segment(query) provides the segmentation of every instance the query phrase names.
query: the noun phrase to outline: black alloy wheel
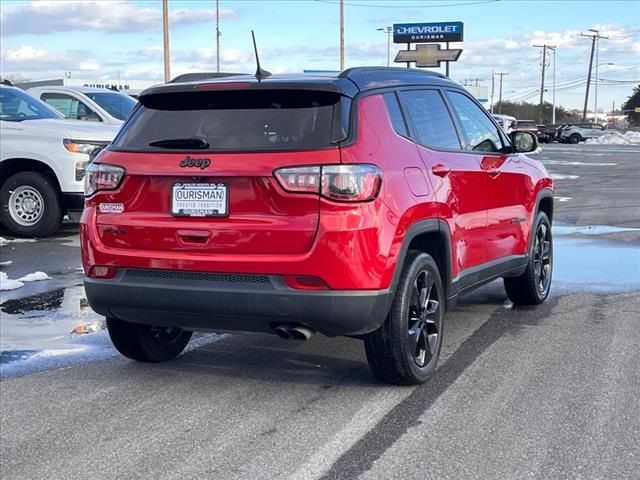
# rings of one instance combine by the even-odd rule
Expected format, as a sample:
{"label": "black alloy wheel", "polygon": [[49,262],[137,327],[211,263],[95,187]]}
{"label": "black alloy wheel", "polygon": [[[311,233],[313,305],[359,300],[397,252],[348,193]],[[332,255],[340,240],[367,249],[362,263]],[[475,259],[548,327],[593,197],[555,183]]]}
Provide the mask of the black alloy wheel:
{"label": "black alloy wheel", "polygon": [[437,291],[434,287],[435,280],[428,270],[421,270],[412,285],[412,299],[409,311],[408,328],[408,333],[410,349],[413,353],[413,359],[418,367],[423,368],[432,360],[437,350],[440,327],[437,314],[440,303]]}
{"label": "black alloy wheel", "polygon": [[397,287],[391,309],[384,323],[376,330],[364,336],[365,349],[370,368],[376,377],[386,382],[401,385],[415,385],[424,383],[435,370],[442,345],[444,321],[445,296],[439,269],[434,259],[429,254],[411,250],[407,255]]}
{"label": "black alloy wheel", "polygon": [[551,230],[546,223],[539,223],[534,242],[534,273],[536,284],[541,295],[545,296],[549,289],[551,281],[552,263],[552,249]]}
{"label": "black alloy wheel", "polygon": [[537,305],[543,303],[549,295],[553,270],[553,242],[551,224],[545,212],[538,212],[536,225],[531,242],[531,248],[526,270],[520,275],[516,277],[504,277],[504,284],[507,295],[514,304],[525,305]]}

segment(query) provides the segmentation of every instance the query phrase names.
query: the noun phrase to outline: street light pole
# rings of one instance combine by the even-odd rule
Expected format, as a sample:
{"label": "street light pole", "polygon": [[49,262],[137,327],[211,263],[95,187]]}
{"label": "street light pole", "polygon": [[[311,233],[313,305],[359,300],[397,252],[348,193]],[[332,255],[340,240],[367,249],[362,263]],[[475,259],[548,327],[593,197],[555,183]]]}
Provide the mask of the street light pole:
{"label": "street light pole", "polygon": [[556,57],[557,59],[556,52],[556,48],[553,48],[553,55],[554,53],[553,62],[553,88],[552,101],[553,105],[552,110],[552,124],[556,124]]}
{"label": "street light pole", "polygon": [[169,32],[168,9],[168,0],[162,0],[163,27],[163,45],[164,67],[164,79],[165,83],[170,82],[170,63],[169,40]]}
{"label": "street light pole", "polygon": [[216,72],[220,73],[220,34],[221,36],[220,29],[220,19],[219,0],[216,0]]}
{"label": "street light pole", "polygon": [[387,67],[391,66],[390,65],[390,47],[391,41],[392,27],[388,26],[384,28],[378,28],[377,31],[381,31],[386,32],[387,36]]}
{"label": "street light pole", "polygon": [[492,69],[492,74],[491,93],[491,107],[490,111],[492,115],[494,112],[494,100],[495,80],[495,73]]}
{"label": "street light pole", "polygon": [[506,72],[497,72],[494,74],[500,76],[499,90],[498,113],[501,114],[502,112],[502,92],[503,76],[508,75],[510,74]]}
{"label": "street light pole", "polygon": [[[596,68],[595,66],[596,75],[594,89],[595,87],[594,98],[595,99],[594,106],[594,120],[597,124],[598,112],[597,114],[598,100],[598,84],[599,66],[604,65],[615,65],[611,61],[606,63],[596,63]],[[598,57],[598,47],[596,42],[596,62]],[[606,37],[601,37],[604,38]]]}
{"label": "street light pole", "polygon": [[340,71],[344,70],[345,62],[344,63],[345,58],[344,31],[344,0],[340,0],[339,4],[340,10],[340,47],[339,45],[340,53]]}

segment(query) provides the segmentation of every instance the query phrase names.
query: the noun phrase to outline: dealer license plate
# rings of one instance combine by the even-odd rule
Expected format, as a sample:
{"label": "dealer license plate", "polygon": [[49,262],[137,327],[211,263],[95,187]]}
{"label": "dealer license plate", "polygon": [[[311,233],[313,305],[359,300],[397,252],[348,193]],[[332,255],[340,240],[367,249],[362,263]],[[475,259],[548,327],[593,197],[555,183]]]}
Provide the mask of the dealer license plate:
{"label": "dealer license plate", "polygon": [[198,183],[194,184],[184,183],[173,184],[172,193],[171,213],[175,216],[208,217],[209,216],[224,216],[228,215],[228,185],[224,184],[214,184]]}

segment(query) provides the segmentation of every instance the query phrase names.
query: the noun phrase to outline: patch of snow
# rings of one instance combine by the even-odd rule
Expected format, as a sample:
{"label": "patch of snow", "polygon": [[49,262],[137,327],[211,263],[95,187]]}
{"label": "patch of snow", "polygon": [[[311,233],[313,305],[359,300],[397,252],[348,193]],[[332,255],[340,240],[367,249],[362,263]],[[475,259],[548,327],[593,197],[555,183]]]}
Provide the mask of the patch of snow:
{"label": "patch of snow", "polygon": [[587,144],[616,145],[631,145],[640,144],[640,132],[628,131],[624,134],[616,132],[610,132],[597,138],[588,139],[584,142]]}
{"label": "patch of snow", "polygon": [[5,272],[0,272],[0,291],[12,290],[23,287],[25,285],[21,281],[9,279]]}
{"label": "patch of snow", "polygon": [[0,262],[0,266],[2,267],[11,265],[13,263],[10,259],[9,261],[4,261]]}
{"label": "patch of snow", "polygon": [[19,282],[28,282],[45,280],[52,279],[45,272],[37,271],[36,272],[28,274],[22,277],[17,280]]}
{"label": "patch of snow", "polygon": [[8,245],[12,243],[33,243],[37,241],[34,239],[24,239],[22,238],[8,239],[4,237],[0,237],[0,246],[3,246]]}
{"label": "patch of snow", "polygon": [[572,200],[572,197],[555,197],[555,201],[556,200],[559,202],[566,202]]}
{"label": "patch of snow", "polygon": [[618,163],[606,162],[593,162],[571,161],[558,160],[546,159],[541,160],[544,164],[555,165],[583,166],[616,166]]}
{"label": "patch of snow", "polygon": [[575,175],[561,174],[553,172],[549,172],[550,175],[552,179],[557,180],[571,180],[579,178],[579,176]]}
{"label": "patch of snow", "polygon": [[65,367],[80,363],[86,363],[92,361],[101,360],[115,356],[117,352],[111,342],[107,330],[71,338],[65,347],[46,349],[23,355],[20,359],[6,363],[0,363],[0,378],[26,374],[49,369]]}
{"label": "patch of snow", "polygon": [[553,230],[554,234],[561,235],[581,234],[586,235],[601,235],[614,233],[631,232],[640,232],[640,228],[628,227],[618,227],[602,225],[571,226],[565,225],[554,225]]}

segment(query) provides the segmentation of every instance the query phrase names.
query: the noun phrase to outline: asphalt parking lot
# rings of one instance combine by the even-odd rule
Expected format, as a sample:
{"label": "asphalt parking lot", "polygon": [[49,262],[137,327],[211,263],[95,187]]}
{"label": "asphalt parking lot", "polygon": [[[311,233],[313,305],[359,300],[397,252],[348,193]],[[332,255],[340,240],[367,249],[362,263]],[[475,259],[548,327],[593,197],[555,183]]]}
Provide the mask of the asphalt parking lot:
{"label": "asphalt parking lot", "polygon": [[316,336],[304,343],[257,335],[200,335],[190,350],[169,364],[140,365],[115,355],[102,330],[70,341],[68,333],[77,322],[99,320],[83,302],[77,228],[69,224],[54,238],[2,246],[2,260],[13,262],[3,269],[11,279],[41,269],[53,278],[1,294],[0,477],[10,479],[57,478],[192,478],[401,479],[526,478],[637,478],[640,461],[640,328],[640,147],[608,145],[546,145],[536,156],[556,178],[554,283],[549,301],[538,308],[513,308],[498,281],[463,298],[447,318],[444,349],[437,373],[422,387],[402,388],[383,385],[370,374],[360,341]]}

